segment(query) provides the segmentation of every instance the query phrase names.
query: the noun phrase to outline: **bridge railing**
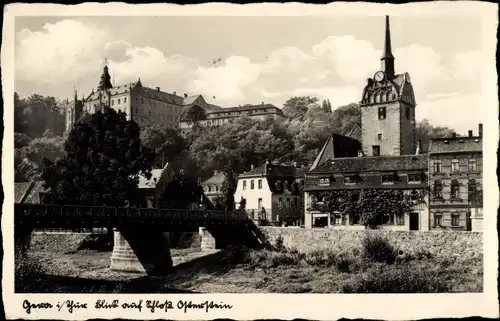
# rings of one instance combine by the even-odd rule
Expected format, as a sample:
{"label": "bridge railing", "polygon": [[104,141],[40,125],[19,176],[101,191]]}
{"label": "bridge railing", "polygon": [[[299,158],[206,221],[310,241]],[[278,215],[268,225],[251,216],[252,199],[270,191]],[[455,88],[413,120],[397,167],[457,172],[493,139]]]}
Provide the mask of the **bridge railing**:
{"label": "bridge railing", "polygon": [[15,214],[16,218],[21,219],[65,218],[84,219],[115,218],[115,219],[126,218],[159,219],[178,221],[200,221],[204,220],[213,221],[242,221],[251,220],[251,218],[245,211],[225,211],[203,210],[192,210],[176,209],[154,208],[120,207],[100,206],[68,205],[45,204],[15,204]]}

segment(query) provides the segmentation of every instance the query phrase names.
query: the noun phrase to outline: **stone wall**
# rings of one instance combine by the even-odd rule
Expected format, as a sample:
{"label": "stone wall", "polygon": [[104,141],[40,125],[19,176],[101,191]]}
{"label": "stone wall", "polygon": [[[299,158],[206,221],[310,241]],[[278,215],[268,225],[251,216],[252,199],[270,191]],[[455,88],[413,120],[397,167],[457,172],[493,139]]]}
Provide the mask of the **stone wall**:
{"label": "stone wall", "polygon": [[363,237],[368,234],[378,234],[386,237],[391,244],[399,250],[409,254],[422,251],[427,251],[437,255],[481,257],[483,252],[483,246],[482,233],[478,232],[434,231],[410,231],[366,230],[338,230],[323,228],[314,229],[294,228],[262,227],[260,228],[271,244],[274,244],[280,235],[283,239],[283,244],[288,248],[294,248],[302,252],[325,248],[336,249],[340,251],[348,251],[354,248],[361,248]]}

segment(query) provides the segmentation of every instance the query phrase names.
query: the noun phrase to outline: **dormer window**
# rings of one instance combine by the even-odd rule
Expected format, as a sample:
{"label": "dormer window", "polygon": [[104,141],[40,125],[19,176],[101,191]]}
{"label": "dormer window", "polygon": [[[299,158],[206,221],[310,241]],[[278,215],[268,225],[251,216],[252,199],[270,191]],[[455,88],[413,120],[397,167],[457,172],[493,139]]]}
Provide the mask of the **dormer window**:
{"label": "dormer window", "polygon": [[393,184],[394,182],[394,174],[386,174],[382,175],[382,184]]}
{"label": "dormer window", "polygon": [[319,178],[319,180],[318,185],[327,186],[331,185],[330,184],[330,178],[326,177],[322,177],[324,178]]}
{"label": "dormer window", "polygon": [[415,183],[413,184],[420,183],[421,181],[421,175],[419,174],[408,174],[408,183]]}
{"label": "dormer window", "polygon": [[356,175],[347,175],[345,176],[344,177],[344,183],[347,184],[355,184],[356,182]]}

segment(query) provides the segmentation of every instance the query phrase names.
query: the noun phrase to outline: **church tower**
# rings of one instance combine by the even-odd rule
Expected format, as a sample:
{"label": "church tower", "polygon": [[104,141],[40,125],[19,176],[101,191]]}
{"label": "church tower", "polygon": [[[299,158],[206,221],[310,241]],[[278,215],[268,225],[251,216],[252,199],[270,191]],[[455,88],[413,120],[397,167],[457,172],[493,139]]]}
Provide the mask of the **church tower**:
{"label": "church tower", "polygon": [[360,104],[361,110],[362,144],[364,156],[392,156],[414,154],[416,146],[415,141],[415,97],[409,73],[395,74],[395,58],[392,53],[389,16],[386,16],[384,48],[381,59],[381,70],[376,72],[372,78],[367,79]]}
{"label": "church tower", "polygon": [[104,112],[105,111],[109,108],[110,108],[111,95],[110,91],[113,87],[111,83],[111,76],[110,76],[107,64],[107,59],[105,59],[105,65],[103,69],[103,73],[100,80],[97,90],[99,97],[99,106],[100,110]]}

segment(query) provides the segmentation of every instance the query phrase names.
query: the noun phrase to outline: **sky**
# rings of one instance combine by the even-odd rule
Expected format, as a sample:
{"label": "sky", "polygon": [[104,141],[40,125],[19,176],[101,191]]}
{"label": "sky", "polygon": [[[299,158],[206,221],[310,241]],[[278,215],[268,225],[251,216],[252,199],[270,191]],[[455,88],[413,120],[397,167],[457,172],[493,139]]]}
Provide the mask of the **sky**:
{"label": "sky", "polygon": [[[384,16],[350,17],[305,16],[295,17],[219,17],[197,16],[127,17],[113,16],[59,17],[16,17],[15,74],[15,89],[22,98],[35,93],[64,99],[73,97],[74,87],[80,95],[90,93],[98,84],[106,57],[114,85],[126,84],[140,78],[143,85],[182,95],[202,94],[207,102],[226,107],[248,104],[271,103],[279,107],[291,96],[308,95],[330,100],[333,107],[359,101],[367,78],[380,69],[380,58],[383,45],[385,22]],[[476,132],[477,124],[482,121],[481,84],[480,64],[481,58],[481,21],[478,17],[458,16],[429,16],[399,17],[391,17],[392,46],[397,73],[410,72],[417,103],[416,120],[428,119],[434,126],[447,126],[465,134],[470,128]]]}

